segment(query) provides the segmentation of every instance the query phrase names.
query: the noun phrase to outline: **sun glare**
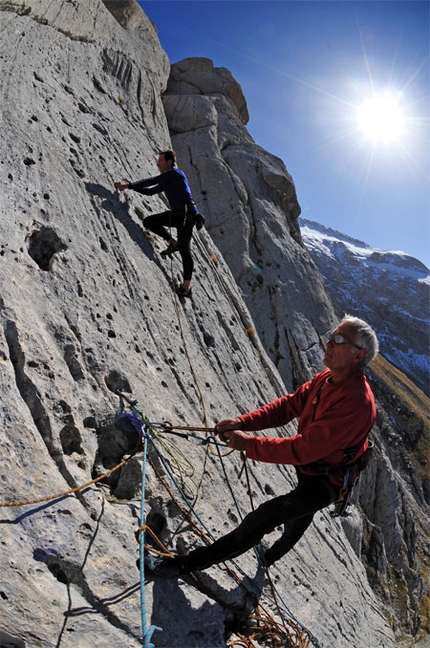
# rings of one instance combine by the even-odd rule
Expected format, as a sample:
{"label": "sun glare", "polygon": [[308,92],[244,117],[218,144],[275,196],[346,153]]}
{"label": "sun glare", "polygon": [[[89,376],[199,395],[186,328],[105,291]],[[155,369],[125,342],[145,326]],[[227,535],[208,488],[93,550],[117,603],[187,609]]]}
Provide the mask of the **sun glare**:
{"label": "sun glare", "polygon": [[388,95],[381,95],[373,97],[365,102],[357,111],[357,116],[359,128],[367,138],[374,142],[391,142],[397,140],[403,131],[404,123],[404,117],[396,99]]}

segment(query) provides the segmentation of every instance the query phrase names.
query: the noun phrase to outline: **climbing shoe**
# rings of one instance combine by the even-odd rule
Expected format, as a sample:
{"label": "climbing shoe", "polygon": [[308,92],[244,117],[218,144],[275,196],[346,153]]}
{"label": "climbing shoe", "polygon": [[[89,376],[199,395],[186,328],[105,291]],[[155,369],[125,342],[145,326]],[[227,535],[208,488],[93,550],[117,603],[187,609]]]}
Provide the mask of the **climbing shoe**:
{"label": "climbing shoe", "polygon": [[201,230],[205,223],[205,217],[199,213],[195,215],[195,222],[196,228],[197,230]]}
{"label": "climbing shoe", "polygon": [[178,243],[176,242],[171,242],[173,243],[169,243],[167,248],[160,253],[163,258],[172,256],[174,253],[178,251]]}
{"label": "climbing shoe", "polygon": [[183,297],[191,298],[192,296],[192,292],[191,288],[189,289],[185,289],[182,285],[178,285],[175,290],[178,295],[178,296]]}
{"label": "climbing shoe", "polygon": [[148,554],[145,557],[144,562],[147,572],[154,576],[165,578],[176,578],[181,575],[189,573],[186,557],[179,556],[170,558],[160,558]]}

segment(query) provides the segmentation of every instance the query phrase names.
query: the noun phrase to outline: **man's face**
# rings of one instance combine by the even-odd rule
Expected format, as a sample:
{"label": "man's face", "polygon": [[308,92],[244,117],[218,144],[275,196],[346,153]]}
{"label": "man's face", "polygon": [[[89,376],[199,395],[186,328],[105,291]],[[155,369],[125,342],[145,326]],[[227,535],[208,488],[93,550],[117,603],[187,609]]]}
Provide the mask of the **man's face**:
{"label": "man's face", "polygon": [[169,162],[165,160],[164,155],[160,154],[158,158],[157,165],[158,168],[161,173],[167,170],[171,167],[171,164],[170,160]]}
{"label": "man's face", "polygon": [[328,368],[334,371],[339,371],[346,372],[355,370],[365,355],[365,351],[354,344],[356,332],[354,326],[348,322],[344,322],[333,331],[333,335],[340,335],[348,340],[337,343],[331,339],[327,342],[325,354],[323,362]]}

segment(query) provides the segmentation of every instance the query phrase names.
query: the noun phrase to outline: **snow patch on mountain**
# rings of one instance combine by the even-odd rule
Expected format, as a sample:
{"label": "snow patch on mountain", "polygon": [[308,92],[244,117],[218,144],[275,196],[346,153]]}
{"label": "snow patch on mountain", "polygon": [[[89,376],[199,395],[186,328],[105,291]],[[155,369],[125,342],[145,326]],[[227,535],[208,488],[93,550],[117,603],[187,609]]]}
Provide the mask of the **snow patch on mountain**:
{"label": "snow patch on mountain", "polygon": [[429,392],[429,303],[430,271],[422,262],[401,251],[387,251],[376,249],[364,242],[353,238],[336,230],[312,221],[300,219],[301,232],[303,240],[314,261],[320,270],[333,303],[340,315],[347,312],[361,317],[373,325],[377,332],[382,354],[404,372],[425,392]]}
{"label": "snow patch on mountain", "polygon": [[366,243],[350,237],[336,230],[305,219],[300,219],[301,231],[306,247],[311,251],[318,250],[339,261],[351,255],[358,261],[368,265],[373,264],[375,270],[391,272],[397,275],[408,276],[421,282],[430,285],[430,271],[423,263],[402,251],[385,251],[373,248]]}

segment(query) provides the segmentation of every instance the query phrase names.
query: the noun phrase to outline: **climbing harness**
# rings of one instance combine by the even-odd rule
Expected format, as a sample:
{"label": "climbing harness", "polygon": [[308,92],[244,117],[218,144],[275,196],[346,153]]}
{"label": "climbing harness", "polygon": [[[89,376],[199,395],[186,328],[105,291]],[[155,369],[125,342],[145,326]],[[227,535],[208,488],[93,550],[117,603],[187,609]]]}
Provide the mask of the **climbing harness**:
{"label": "climbing harness", "polygon": [[[358,483],[361,472],[366,468],[369,463],[373,453],[374,445],[373,441],[369,439],[370,429],[356,445],[342,449],[344,456],[342,462],[335,464],[329,464],[323,461],[319,461],[308,464],[303,467],[311,468],[314,474],[326,476],[341,471],[344,473],[344,480],[337,499],[333,504],[333,508],[330,513],[332,517],[346,517],[351,514],[348,507],[353,493],[353,487]],[[314,420],[316,412],[324,385],[322,385],[319,389],[312,403],[314,408],[313,413],[312,420]],[[368,441],[368,446],[364,452],[355,460],[355,456],[362,447],[367,437]]]}
{"label": "climbing harness", "polygon": [[[368,442],[368,447],[363,454],[359,457],[357,461],[346,464],[347,469],[345,475],[343,484],[337,499],[334,504],[331,514],[332,517],[348,517],[352,512],[348,509],[353,493],[353,489],[358,483],[362,471],[366,468],[369,463],[373,453],[374,447],[373,441],[370,438]],[[350,458],[352,452],[352,460],[357,451],[358,446],[350,449]]]}
{"label": "climbing harness", "polygon": [[[348,469],[345,474],[344,482],[338,496],[338,498],[333,504],[333,508],[330,512],[332,517],[347,517],[351,514],[348,508],[350,500],[352,496],[353,487],[350,483],[351,472]],[[357,483],[358,477],[356,481]]]}

